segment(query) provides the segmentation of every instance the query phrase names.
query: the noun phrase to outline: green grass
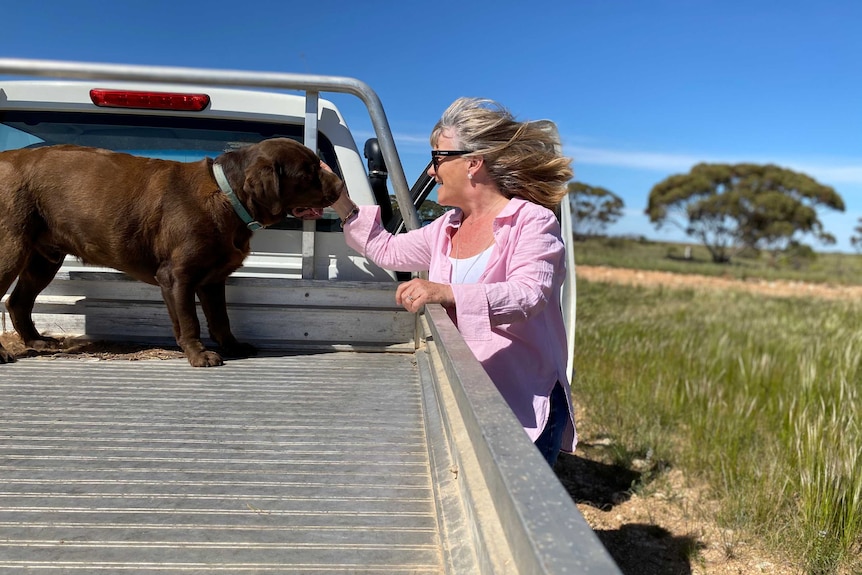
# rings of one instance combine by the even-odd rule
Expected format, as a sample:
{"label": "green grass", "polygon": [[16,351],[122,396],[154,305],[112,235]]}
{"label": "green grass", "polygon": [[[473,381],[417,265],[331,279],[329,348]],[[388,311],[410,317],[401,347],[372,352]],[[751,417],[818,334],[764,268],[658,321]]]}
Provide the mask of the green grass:
{"label": "green grass", "polygon": [[[728,264],[714,264],[705,246],[694,244],[682,244],[642,241],[616,237],[592,238],[574,243],[575,260],[577,265],[601,265],[624,268],[657,270],[681,273],[689,273],[745,279],[756,278],[851,285],[862,285],[862,255],[838,253],[818,253],[813,260],[795,260],[785,257],[774,259],[767,252],[755,257],[736,257]],[[685,259],[686,247],[690,248],[691,259]]]}
{"label": "green grass", "polygon": [[579,281],[574,394],[589,410],[591,426],[611,436],[632,453],[646,453],[710,484],[722,510],[717,518],[722,526],[756,535],[784,557],[791,557],[811,575],[862,571],[862,413],[862,303],[765,297],[742,293],[641,288]]}

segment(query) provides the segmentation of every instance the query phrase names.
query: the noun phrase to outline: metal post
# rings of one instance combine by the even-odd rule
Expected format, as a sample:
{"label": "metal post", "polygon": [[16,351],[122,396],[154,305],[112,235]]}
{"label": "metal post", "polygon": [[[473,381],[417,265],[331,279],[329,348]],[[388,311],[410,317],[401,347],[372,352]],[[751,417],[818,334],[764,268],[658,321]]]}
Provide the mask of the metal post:
{"label": "metal post", "polygon": [[[318,114],[319,92],[311,90],[306,90],[306,100],[304,130],[304,144],[314,151],[318,152]],[[304,220],[301,243],[302,247],[302,279],[315,279],[314,261],[315,257],[315,242],[316,220]]]}

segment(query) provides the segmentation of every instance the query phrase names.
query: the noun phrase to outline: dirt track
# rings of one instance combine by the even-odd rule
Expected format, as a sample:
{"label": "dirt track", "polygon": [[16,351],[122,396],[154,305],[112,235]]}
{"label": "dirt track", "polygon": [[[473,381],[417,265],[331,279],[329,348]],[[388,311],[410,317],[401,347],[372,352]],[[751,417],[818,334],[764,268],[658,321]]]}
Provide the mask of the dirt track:
{"label": "dirt track", "polygon": [[599,266],[590,266],[580,265],[576,267],[578,277],[590,281],[648,286],[661,285],[671,287],[701,289],[733,289],[779,297],[819,297],[827,299],[862,299],[862,286],[842,286],[786,281],[742,280],[708,276],[614,268]]}

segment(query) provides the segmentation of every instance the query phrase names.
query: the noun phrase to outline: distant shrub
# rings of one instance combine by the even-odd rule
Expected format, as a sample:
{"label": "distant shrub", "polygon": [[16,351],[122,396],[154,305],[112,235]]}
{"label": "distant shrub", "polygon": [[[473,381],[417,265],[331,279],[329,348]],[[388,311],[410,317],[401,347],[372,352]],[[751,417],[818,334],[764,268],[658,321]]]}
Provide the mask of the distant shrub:
{"label": "distant shrub", "polygon": [[782,264],[790,267],[796,270],[802,269],[814,262],[817,258],[817,254],[811,246],[796,242],[791,242],[791,244],[785,249],[781,255],[780,260]]}
{"label": "distant shrub", "polygon": [[619,236],[611,236],[604,238],[602,242],[605,247],[616,249],[624,248],[627,245],[628,241],[626,238]]}
{"label": "distant shrub", "polygon": [[740,258],[752,260],[758,260],[761,256],[761,252],[759,249],[747,246],[740,249],[735,255]]}

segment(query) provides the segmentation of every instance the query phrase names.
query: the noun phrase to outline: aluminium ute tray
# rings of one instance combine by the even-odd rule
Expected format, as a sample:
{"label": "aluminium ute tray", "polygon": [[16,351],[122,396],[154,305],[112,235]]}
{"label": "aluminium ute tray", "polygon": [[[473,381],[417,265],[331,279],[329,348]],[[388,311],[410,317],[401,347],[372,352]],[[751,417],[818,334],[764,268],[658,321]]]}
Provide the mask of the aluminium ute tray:
{"label": "aluminium ute tray", "polygon": [[185,360],[112,361],[28,358],[0,368],[0,574],[32,569],[66,573],[118,572],[127,573],[442,573],[444,562],[423,410],[423,393],[414,355],[337,352],[262,357],[230,361],[218,368],[191,368]]}

